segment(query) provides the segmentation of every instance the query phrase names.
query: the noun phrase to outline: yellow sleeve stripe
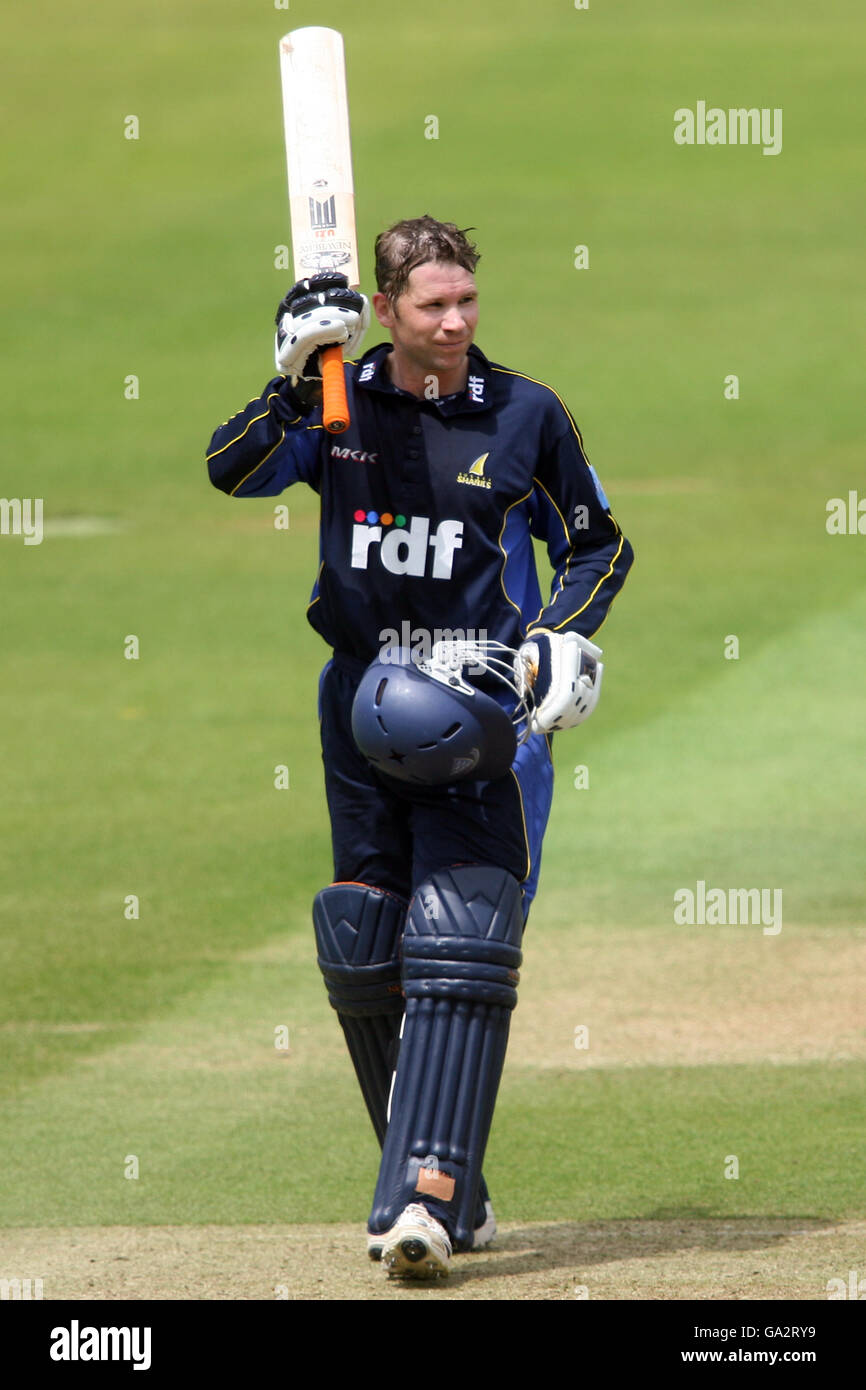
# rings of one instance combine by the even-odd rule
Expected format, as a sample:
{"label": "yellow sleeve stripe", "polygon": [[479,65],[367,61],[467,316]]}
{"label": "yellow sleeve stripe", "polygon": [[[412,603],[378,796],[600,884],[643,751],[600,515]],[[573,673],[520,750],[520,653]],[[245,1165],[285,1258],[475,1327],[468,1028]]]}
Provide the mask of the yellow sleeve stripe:
{"label": "yellow sleeve stripe", "polygon": [[[251,427],[260,420],[266,418],[269,413],[269,409],[270,401],[278,398],[279,394],[277,391],[269,395],[266,400],[266,409],[260,414],[252,418],[248,423],[244,430],[220,449],[211,454],[206,456],[207,461],[217,457],[242,439]],[[299,415],[296,419],[301,419]]]}
{"label": "yellow sleeve stripe", "polygon": [[561,522],[565,539],[570,549],[573,549],[572,543],[569,536],[567,524],[557,504],[552,496],[541,481],[541,480],[534,476],[533,483],[538,486],[548,499],[555,511]]}
{"label": "yellow sleeve stripe", "polygon": [[497,542],[503,557],[500,573],[500,583],[503,594],[506,600],[519,615],[521,619],[521,627],[523,622],[523,615],[521,609],[509,596],[505,587],[504,580],[505,569],[509,557],[503,545],[502,540],[510,510],[524,501],[531,495],[532,488],[525,495],[509,505],[504,513],[502,525]]}
{"label": "yellow sleeve stripe", "polygon": [[569,551],[563,571],[560,577],[557,591],[550,600],[549,605],[545,603],[539,611],[539,616],[533,621],[538,622],[545,607],[552,606],[564,588],[565,578],[568,573],[570,563],[574,553],[574,548],[569,537],[567,523],[556,503],[551,495],[538,478],[534,477],[533,481],[547,497],[562,525],[566,542],[569,547]]}
{"label": "yellow sleeve stripe", "polygon": [[272,448],[247,475],[239,481],[229,494],[231,496],[236,495],[239,488],[241,488],[247,480],[255,474],[280,446],[283,442],[285,438],[285,425],[282,429],[280,438]]}
{"label": "yellow sleeve stripe", "polygon": [[592,602],[603,584],[613,575],[616,562],[622,551],[624,536],[620,531],[620,542],[615,555],[611,559],[610,565],[605,574],[600,577],[596,585],[583,605],[570,615],[559,623],[554,625],[553,631],[557,631],[582,613]]}
{"label": "yellow sleeve stripe", "polygon": [[[243,414],[243,409],[227,420],[223,422],[220,428],[224,428],[226,424],[230,423],[231,420],[236,419],[239,415]],[[258,395],[257,397],[252,398],[247,402],[247,406],[243,408],[245,410],[250,405],[260,399]],[[281,380],[285,381],[287,379],[284,374]]]}
{"label": "yellow sleeve stripe", "polygon": [[[619,545],[606,573],[600,577],[596,585],[583,605],[568,617],[554,626],[552,630],[558,630],[583,612],[592,602],[603,584],[613,576],[616,563],[622,551],[624,536],[609,510],[608,516],[614,528],[614,533],[620,537]],[[562,524],[565,537],[570,548],[559,583],[557,591],[552,597],[549,605],[544,605],[534,623],[538,622],[545,607],[553,605],[564,590],[566,578],[576,549],[569,539],[567,525],[563,516],[554,499],[538,478],[534,478],[534,482],[549,500]]]}
{"label": "yellow sleeve stripe", "polygon": [[[322,561],[318,570],[314,587],[318,586],[324,567],[324,561]],[[317,593],[315,597],[307,604],[306,612],[308,613],[314,604],[319,601],[321,596]]]}

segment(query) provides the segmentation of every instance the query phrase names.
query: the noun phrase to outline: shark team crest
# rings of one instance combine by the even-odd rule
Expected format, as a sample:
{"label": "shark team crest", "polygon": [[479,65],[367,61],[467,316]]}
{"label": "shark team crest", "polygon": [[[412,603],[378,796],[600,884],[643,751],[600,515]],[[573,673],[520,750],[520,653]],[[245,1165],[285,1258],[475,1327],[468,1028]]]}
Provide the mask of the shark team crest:
{"label": "shark team crest", "polygon": [[492,488],[492,481],[484,475],[484,467],[489,456],[489,452],[480,456],[472,463],[467,471],[458,473],[455,479],[459,483],[488,489]]}

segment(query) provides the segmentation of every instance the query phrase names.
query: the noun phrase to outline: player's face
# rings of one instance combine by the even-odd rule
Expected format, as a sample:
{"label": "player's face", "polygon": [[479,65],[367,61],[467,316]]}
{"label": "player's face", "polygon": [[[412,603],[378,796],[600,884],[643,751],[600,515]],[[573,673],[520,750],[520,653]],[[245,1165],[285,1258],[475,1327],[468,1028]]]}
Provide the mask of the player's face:
{"label": "player's face", "polygon": [[440,376],[443,380],[442,395],[466,372],[466,353],[474,338],[478,320],[478,293],[473,273],[451,263],[429,262],[416,267],[411,272],[406,290],[393,305],[381,294],[374,295],[374,306],[380,322],[389,329],[394,346],[394,358],[411,373]]}

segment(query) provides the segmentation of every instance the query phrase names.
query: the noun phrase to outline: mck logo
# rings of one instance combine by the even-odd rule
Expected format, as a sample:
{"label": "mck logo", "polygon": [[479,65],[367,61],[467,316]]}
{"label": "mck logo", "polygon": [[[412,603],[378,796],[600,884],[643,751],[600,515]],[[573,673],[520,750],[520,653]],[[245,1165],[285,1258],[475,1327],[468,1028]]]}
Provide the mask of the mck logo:
{"label": "mck logo", "polygon": [[378,452],[372,452],[360,449],[352,449],[335,445],[332,445],[330,453],[332,458],[361,462],[378,463],[379,459]]}
{"label": "mck logo", "polygon": [[368,570],[371,547],[378,546],[379,561],[392,574],[423,577],[427,571],[428,549],[432,551],[431,579],[451,579],[454,552],[462,547],[463,521],[443,520],[431,536],[429,517],[407,518],[399,514],[368,512],[359,509],[354,514],[351,567]]}

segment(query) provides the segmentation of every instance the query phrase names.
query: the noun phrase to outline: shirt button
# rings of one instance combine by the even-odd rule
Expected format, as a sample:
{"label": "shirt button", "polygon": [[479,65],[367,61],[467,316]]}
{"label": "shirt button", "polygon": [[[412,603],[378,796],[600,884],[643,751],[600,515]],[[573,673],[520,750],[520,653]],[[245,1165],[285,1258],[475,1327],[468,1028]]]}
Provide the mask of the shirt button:
{"label": "shirt button", "polygon": [[416,425],[412,427],[411,433],[414,435],[419,435],[422,433],[422,429],[420,425]]}
{"label": "shirt button", "polygon": [[409,448],[406,452],[408,458],[417,459],[419,456],[420,451],[416,449]]}

